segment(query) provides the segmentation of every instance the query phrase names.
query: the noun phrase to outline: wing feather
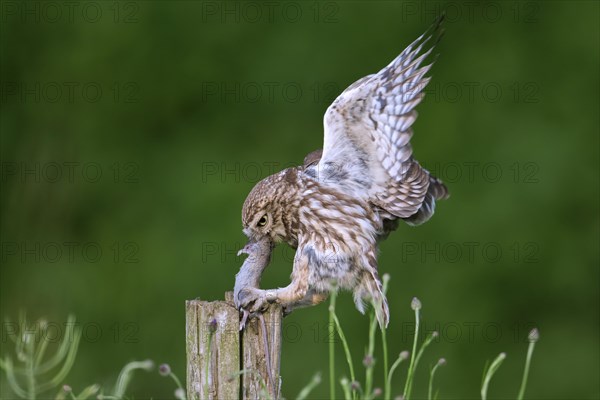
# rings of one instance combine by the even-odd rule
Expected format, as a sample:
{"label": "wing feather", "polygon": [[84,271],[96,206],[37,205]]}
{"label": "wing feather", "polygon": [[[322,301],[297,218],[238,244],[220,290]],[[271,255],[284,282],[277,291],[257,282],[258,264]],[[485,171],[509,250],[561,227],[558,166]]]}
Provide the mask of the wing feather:
{"label": "wing feather", "polygon": [[[431,78],[425,76],[429,71],[433,63],[421,66],[431,53],[441,34],[442,16],[422,35],[411,44],[395,59],[378,73],[360,79],[348,87],[332,104],[325,113],[324,120],[325,135],[323,153],[317,167],[322,178],[343,187],[357,196],[366,197],[374,204],[396,217],[407,218],[416,213],[424,202],[430,183],[429,173],[414,160],[410,140],[413,135],[412,126],[417,117],[416,107],[424,97],[423,90]],[[430,47],[425,48],[437,37]]]}

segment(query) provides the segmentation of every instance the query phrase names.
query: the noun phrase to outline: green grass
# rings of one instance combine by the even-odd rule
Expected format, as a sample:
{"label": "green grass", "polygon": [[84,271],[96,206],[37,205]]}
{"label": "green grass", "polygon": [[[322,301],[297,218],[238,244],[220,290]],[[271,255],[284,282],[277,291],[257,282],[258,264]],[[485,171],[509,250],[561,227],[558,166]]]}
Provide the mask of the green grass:
{"label": "green grass", "polygon": [[[22,313],[18,321],[23,333],[12,332],[8,336],[14,344],[14,354],[3,356],[0,360],[0,367],[5,374],[9,386],[16,396],[26,399],[35,399],[48,392],[56,391],[55,400],[111,399],[124,399],[130,382],[137,370],[152,371],[155,364],[150,360],[130,362],[123,367],[113,388],[106,388],[96,384],[84,387],[77,395],[72,387],[63,383],[74,365],[81,334],[72,315],[68,319],[65,335],[52,354],[47,353],[50,335],[46,334],[47,324],[43,319],[31,325],[28,321]],[[331,398],[336,398],[336,387],[340,384],[344,400],[369,400],[381,397],[385,399],[399,398],[410,400],[413,390],[414,378],[422,356],[437,336],[438,332],[432,332],[419,342],[421,305],[420,299],[414,298],[411,303],[415,318],[415,329],[411,352],[403,351],[398,355],[390,367],[388,362],[386,330],[381,330],[381,347],[383,362],[381,370],[377,368],[375,354],[378,322],[373,311],[369,313],[368,341],[363,359],[364,382],[357,381],[352,352],[336,312],[337,291],[333,291],[330,296],[329,317],[330,322],[329,361],[329,392]],[[486,400],[492,380],[507,355],[501,352],[492,362],[485,364],[480,391],[481,399]],[[538,329],[533,329],[528,336],[529,342],[522,379],[516,399],[523,400],[525,392],[535,345],[539,339]],[[167,364],[161,364],[158,370],[163,377],[170,377],[176,386],[174,397],[180,400],[186,400],[186,390]],[[349,379],[345,376],[338,377],[335,370],[336,348],[338,341],[333,339],[337,336],[342,346],[348,369]],[[429,400],[437,399],[439,391],[435,389],[434,378],[438,369],[446,364],[446,359],[440,358],[436,364],[430,367],[427,391]],[[318,372],[295,398],[302,400],[309,398],[310,392],[321,383],[321,376]],[[395,372],[404,361],[409,361],[403,385],[394,385]],[[384,389],[373,387],[375,374],[383,374]],[[392,387],[404,387],[402,394],[392,394]],[[388,288],[389,276],[384,275],[384,293]],[[474,397],[466,392],[464,397]]]}
{"label": "green grass", "polygon": [[[77,395],[72,386],[64,383],[75,362],[76,357],[81,337],[81,329],[77,327],[75,317],[69,316],[63,338],[52,355],[47,352],[49,345],[56,340],[52,335],[48,334],[48,325],[44,319],[32,324],[27,321],[24,312],[20,314],[18,326],[21,332],[11,331],[7,335],[14,345],[13,355],[5,354],[0,360],[0,368],[5,374],[9,387],[18,398],[34,400],[41,397],[49,398],[48,393],[55,391],[55,400],[118,399],[126,398],[126,392],[135,372],[140,370],[149,371],[154,370],[154,364],[151,360],[133,361],[125,365],[120,372],[113,388],[104,388],[98,384],[93,384],[83,388]],[[179,380],[171,371],[168,365],[164,364],[158,369],[161,375],[171,377],[177,386],[174,396],[180,400],[186,400],[185,392]],[[7,326],[14,325],[7,321]]]}
{"label": "green grass", "polygon": [[[415,318],[415,328],[412,352],[404,351],[400,353],[389,369],[388,366],[387,339],[385,329],[381,329],[383,367],[381,371],[376,370],[375,355],[377,321],[373,311],[371,311],[368,328],[369,337],[363,362],[365,373],[364,383],[357,381],[353,363],[353,357],[347,340],[336,312],[337,291],[331,293],[329,311],[330,329],[334,329],[341,342],[348,368],[350,379],[344,376],[338,380],[345,400],[369,400],[383,396],[384,399],[399,398],[410,400],[412,394],[415,374],[424,353],[438,335],[435,331],[426,336],[423,341],[419,343],[421,301],[417,298],[413,298],[411,305]],[[540,335],[536,328],[529,333],[529,344],[522,381],[516,398],[520,400],[524,398],[534,347]],[[506,357],[506,353],[502,353],[490,364],[485,365],[480,393],[482,400],[486,400],[491,381]],[[335,340],[329,340],[329,391],[331,398],[335,398],[336,388],[338,379],[335,373]],[[403,386],[405,390],[400,394],[392,394],[394,375],[400,363],[410,359]],[[430,400],[438,398],[439,391],[435,390],[434,377],[439,368],[446,364],[446,359],[440,358],[436,364],[430,367],[427,393]],[[373,388],[373,379],[376,372],[383,375],[384,389]],[[386,273],[383,278],[385,292],[388,286],[389,278]],[[306,398],[308,394],[306,388],[302,392],[302,399]],[[311,383],[310,390],[316,386]],[[468,398],[473,395],[463,394]]]}

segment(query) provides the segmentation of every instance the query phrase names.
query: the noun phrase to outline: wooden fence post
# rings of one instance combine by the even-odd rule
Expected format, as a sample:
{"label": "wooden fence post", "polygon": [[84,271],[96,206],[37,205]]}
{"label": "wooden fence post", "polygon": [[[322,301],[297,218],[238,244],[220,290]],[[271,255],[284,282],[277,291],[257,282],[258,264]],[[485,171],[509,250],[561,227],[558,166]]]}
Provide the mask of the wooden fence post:
{"label": "wooden fence post", "polygon": [[239,328],[240,316],[232,301],[232,292],[226,292],[225,301],[208,302],[199,300],[186,301],[186,343],[187,365],[187,391],[189,400],[212,399],[237,399],[241,400],[263,398],[279,399],[280,394],[280,364],[282,311],[280,305],[271,305],[265,313],[262,320],[255,318],[249,320],[244,330],[240,333]]}
{"label": "wooden fence post", "polygon": [[249,372],[242,375],[242,400],[268,397],[277,400],[280,396],[280,370],[281,348],[282,312],[281,306],[272,304],[263,315],[264,319],[252,318],[247,324],[242,334],[242,360],[243,369]]}

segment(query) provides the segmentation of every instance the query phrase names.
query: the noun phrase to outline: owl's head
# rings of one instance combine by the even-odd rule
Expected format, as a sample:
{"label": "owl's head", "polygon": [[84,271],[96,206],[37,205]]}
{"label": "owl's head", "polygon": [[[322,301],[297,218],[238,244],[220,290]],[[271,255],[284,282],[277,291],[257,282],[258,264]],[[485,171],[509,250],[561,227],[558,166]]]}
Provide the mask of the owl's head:
{"label": "owl's head", "polygon": [[248,238],[250,243],[260,241],[266,238],[270,239],[274,244],[283,241],[290,242],[294,222],[297,218],[297,210],[292,206],[297,203],[296,199],[297,187],[297,173],[296,168],[290,168],[268,177],[257,183],[246,198],[242,211],[242,217],[243,231]]}

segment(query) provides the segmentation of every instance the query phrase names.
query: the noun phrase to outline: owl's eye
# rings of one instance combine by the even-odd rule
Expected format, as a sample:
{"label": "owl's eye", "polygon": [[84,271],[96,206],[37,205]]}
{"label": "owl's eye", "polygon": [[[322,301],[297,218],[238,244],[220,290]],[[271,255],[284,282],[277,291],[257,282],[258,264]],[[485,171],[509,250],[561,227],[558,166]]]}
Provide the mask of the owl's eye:
{"label": "owl's eye", "polygon": [[260,227],[265,226],[267,222],[267,215],[265,215],[258,221],[257,225]]}

